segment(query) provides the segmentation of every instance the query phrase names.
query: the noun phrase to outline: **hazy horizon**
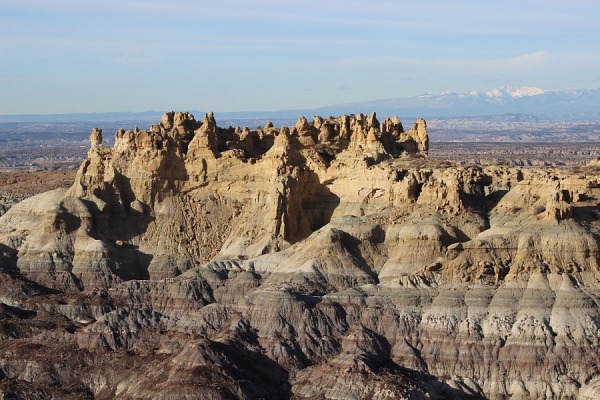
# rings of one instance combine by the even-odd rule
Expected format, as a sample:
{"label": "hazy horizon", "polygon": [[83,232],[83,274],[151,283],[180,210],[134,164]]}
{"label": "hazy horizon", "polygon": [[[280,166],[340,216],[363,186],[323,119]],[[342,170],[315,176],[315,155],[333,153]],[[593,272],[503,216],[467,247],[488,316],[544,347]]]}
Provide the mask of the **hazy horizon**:
{"label": "hazy horizon", "polygon": [[371,100],[415,96],[425,93],[460,92],[506,86],[536,86],[548,90],[600,88],[600,29],[597,25],[600,4],[590,1],[510,1],[501,5],[485,3],[428,1],[419,3],[377,0],[366,5],[357,1],[295,1],[282,3],[269,0],[248,3],[237,0],[211,4],[189,1],[108,1],[97,3],[60,0],[52,2],[4,0],[0,8],[0,114],[54,114],[120,112],[140,112],[150,110],[213,110],[221,112],[304,109]]}

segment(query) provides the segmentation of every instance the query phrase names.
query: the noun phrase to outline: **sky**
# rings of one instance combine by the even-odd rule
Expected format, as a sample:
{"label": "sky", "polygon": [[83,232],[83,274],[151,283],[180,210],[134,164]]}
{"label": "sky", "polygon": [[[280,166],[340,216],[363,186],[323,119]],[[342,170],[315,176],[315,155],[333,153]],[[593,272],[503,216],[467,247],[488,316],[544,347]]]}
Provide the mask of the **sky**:
{"label": "sky", "polygon": [[600,3],[596,1],[433,0],[411,1],[387,0],[300,0],[221,0],[217,1],[165,0],[0,0],[0,114],[34,114],[166,110],[261,111],[311,108],[351,102],[414,96],[429,92],[484,90],[505,86],[534,86],[549,90],[600,88]]}

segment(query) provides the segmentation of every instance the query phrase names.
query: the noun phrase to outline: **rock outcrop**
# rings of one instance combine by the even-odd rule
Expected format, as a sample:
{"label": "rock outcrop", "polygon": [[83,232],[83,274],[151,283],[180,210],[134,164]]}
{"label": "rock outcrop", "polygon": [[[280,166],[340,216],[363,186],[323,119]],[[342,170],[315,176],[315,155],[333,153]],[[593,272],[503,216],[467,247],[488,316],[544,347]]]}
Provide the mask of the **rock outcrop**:
{"label": "rock outcrop", "polygon": [[597,398],[600,394],[600,316],[599,177],[595,168],[582,168],[575,177],[566,170],[498,167],[478,168],[436,167],[427,161],[428,139],[425,120],[420,119],[406,132],[396,116],[379,122],[375,114],[298,120],[294,127],[219,128],[211,112],[200,123],[190,113],[168,113],[148,130],[118,130],[113,148],[102,145],[102,130],[92,131],[90,150],[71,188],[37,195],[15,205],[0,218],[0,393],[29,398],[440,398]]}

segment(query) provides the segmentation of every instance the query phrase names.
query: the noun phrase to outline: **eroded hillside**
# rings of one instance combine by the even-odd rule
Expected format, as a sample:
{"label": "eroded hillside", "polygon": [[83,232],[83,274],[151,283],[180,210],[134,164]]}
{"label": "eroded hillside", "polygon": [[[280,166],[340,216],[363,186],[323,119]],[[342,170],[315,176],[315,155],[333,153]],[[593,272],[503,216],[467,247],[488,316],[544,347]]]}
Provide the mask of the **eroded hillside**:
{"label": "eroded hillside", "polygon": [[599,345],[599,220],[600,176],[594,167],[580,168],[576,174],[551,168],[475,167],[420,167],[429,147],[425,120],[419,120],[406,132],[397,117],[379,122],[374,114],[298,120],[294,128],[222,129],[209,113],[201,123],[188,113],[168,113],[148,130],[116,131],[114,147],[103,146],[101,130],[92,131],[90,150],[71,187],[34,196],[12,207],[0,220],[0,388],[6,395],[33,398],[403,398],[600,398]]}

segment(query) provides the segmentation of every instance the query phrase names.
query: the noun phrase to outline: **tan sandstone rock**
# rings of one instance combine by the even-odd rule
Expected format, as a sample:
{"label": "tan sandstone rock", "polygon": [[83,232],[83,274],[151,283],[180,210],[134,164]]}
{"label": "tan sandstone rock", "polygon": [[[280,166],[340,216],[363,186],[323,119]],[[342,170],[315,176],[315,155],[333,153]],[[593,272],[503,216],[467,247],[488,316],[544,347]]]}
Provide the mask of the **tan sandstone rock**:
{"label": "tan sandstone rock", "polygon": [[190,113],[170,112],[147,130],[117,130],[113,147],[103,146],[99,128],[92,131],[90,149],[71,188],[37,195],[14,206],[0,218],[0,391],[10,396],[37,398],[316,398],[596,398],[599,390],[600,328],[600,228],[598,204],[600,179],[592,167],[572,177],[567,169],[437,166],[427,161],[429,145],[425,121],[420,118],[408,132],[396,116],[379,122],[375,114],[300,118],[294,127],[219,128],[211,112],[198,122]]}

